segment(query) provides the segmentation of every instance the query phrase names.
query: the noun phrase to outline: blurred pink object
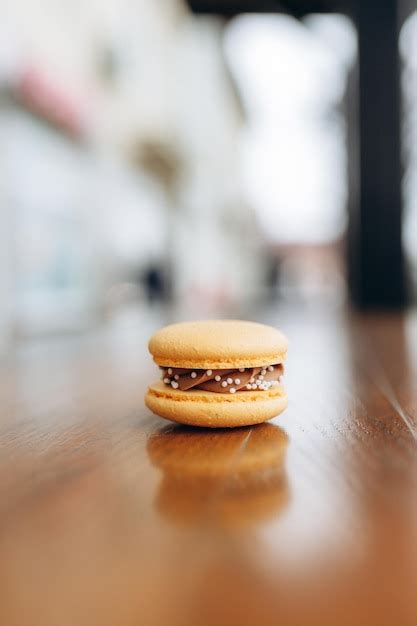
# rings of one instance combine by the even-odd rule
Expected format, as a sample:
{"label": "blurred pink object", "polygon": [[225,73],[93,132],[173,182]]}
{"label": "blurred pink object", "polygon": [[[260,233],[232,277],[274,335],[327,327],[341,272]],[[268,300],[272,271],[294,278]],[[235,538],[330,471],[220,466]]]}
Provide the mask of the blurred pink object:
{"label": "blurred pink object", "polygon": [[13,93],[16,98],[33,112],[64,131],[76,138],[83,138],[87,133],[87,107],[80,97],[76,96],[63,86],[58,83],[54,77],[50,76],[43,70],[35,66],[26,66],[16,79],[13,88]]}

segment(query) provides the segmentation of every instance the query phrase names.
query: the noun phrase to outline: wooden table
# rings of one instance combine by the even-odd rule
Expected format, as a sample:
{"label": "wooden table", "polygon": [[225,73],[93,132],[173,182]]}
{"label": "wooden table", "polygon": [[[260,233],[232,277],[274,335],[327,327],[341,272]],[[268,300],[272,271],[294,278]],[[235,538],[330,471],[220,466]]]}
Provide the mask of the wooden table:
{"label": "wooden table", "polygon": [[286,377],[291,404],[284,415],[265,426],[229,431],[200,431],[178,428],[150,415],[143,405],[144,390],[156,371],[146,353],[146,335],[164,320],[162,315],[142,314],[135,323],[88,334],[81,338],[50,339],[21,346],[3,366],[1,381],[0,502],[0,625],[5,626],[162,626],[338,624],[417,625],[417,475],[416,471],[417,399],[417,314],[352,317],[342,311],[306,310],[296,311],[264,311],[253,317],[282,326],[291,341]]}

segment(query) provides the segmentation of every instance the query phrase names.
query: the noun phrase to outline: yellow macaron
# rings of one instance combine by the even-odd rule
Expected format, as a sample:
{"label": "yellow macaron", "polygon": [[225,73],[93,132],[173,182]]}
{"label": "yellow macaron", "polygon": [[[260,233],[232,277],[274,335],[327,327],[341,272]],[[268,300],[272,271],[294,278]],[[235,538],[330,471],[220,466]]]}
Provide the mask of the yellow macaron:
{"label": "yellow macaron", "polygon": [[149,386],[145,400],[146,404],[155,414],[179,423],[207,427],[230,427],[248,425],[263,422],[281,413],[287,405],[287,397],[281,382],[288,343],[284,335],[275,328],[257,323],[237,320],[210,320],[174,324],[157,331],[149,341],[149,349],[156,363],[161,369],[161,380]]}

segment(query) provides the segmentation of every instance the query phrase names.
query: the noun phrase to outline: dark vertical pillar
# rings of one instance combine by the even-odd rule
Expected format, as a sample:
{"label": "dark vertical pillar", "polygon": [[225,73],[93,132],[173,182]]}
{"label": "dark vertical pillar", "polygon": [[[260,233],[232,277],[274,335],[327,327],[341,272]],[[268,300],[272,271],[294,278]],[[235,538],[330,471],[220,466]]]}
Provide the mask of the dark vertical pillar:
{"label": "dark vertical pillar", "polygon": [[343,104],[347,128],[346,146],[347,150],[348,182],[348,199],[347,208],[349,217],[347,235],[347,263],[351,298],[358,304],[360,299],[360,272],[359,257],[360,213],[360,169],[359,118],[359,66],[357,62],[348,74],[346,93]]}
{"label": "dark vertical pillar", "polygon": [[402,217],[400,127],[400,95],[397,8],[397,0],[379,0],[379,2],[357,2],[356,19],[359,38],[359,125],[360,147],[360,188],[357,214],[351,215],[350,242],[350,282],[354,301],[361,307],[399,307],[404,305],[407,299],[405,273],[401,236]]}

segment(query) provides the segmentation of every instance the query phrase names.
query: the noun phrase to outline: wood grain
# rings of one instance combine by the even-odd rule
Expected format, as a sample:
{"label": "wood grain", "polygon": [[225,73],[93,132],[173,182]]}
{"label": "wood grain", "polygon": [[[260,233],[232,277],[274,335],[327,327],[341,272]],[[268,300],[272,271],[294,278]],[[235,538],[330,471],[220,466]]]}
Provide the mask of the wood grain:
{"label": "wood grain", "polygon": [[1,378],[0,509],[0,623],[5,626],[163,626],[335,624],[410,625],[417,624],[417,465],[416,461],[417,411],[417,314],[354,316],[341,311],[258,311],[255,319],[280,325],[291,341],[286,377],[291,404],[285,414],[268,425],[230,431],[209,432],[174,427],[150,415],[142,403],[146,385],[154,376],[154,367],[146,353],[146,338],[159,321],[146,318],[129,327],[92,333],[81,338],[45,340],[22,347],[3,365]]}

